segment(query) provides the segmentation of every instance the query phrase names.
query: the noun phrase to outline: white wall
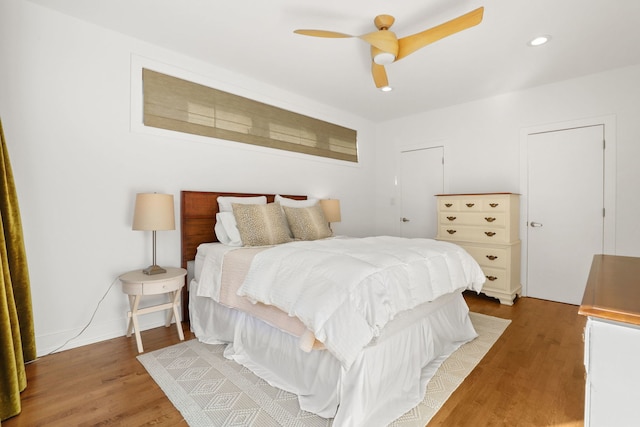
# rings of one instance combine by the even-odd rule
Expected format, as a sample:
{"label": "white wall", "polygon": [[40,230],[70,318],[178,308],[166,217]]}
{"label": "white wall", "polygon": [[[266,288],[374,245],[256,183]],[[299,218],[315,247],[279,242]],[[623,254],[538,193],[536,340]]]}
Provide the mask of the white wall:
{"label": "white wall", "polygon": [[[445,145],[446,192],[520,191],[520,131],[527,127],[615,114],[617,151],[616,253],[640,257],[640,230],[636,225],[640,204],[638,193],[640,178],[640,66],[621,69],[399,119],[377,125],[298,96],[36,6],[24,0],[0,1],[0,110],[20,200],[31,279],[39,355],[49,352],[82,329],[108,286],[113,283],[91,326],[67,348],[125,334],[127,303],[115,278],[124,271],[145,266],[150,263],[150,234],[130,231],[134,194],[148,190],[175,194],[177,215],[181,189],[293,193],[342,199],[342,222],[333,226],[338,233],[355,235],[398,234],[399,203],[390,204],[397,196],[394,182],[397,153],[401,147]],[[224,141],[159,135],[153,132],[140,133],[130,124],[132,54],[196,76],[219,88],[357,130],[361,161],[357,166],[241,145]],[[179,231],[158,232],[158,263],[166,265],[180,264]],[[161,316],[143,316],[143,328],[161,324]]]}
{"label": "white wall", "polygon": [[[45,354],[79,332],[89,319],[102,295],[113,284],[90,327],[66,349],[125,334],[128,303],[115,277],[126,271],[147,266],[151,261],[151,233],[130,231],[135,193],[154,191],[174,194],[178,216],[180,190],[271,192],[338,198],[342,201],[342,222],[332,225],[338,234],[370,235],[376,226],[369,214],[373,208],[375,157],[374,124],[298,96],[164,50],[21,0],[0,1],[0,111],[20,202],[31,281],[38,354]],[[131,128],[131,57],[148,59],[198,76],[218,88],[357,130],[360,160],[357,165],[211,139],[141,133]],[[179,231],[158,232],[158,264],[180,265]],[[144,316],[141,320],[143,329],[163,323],[160,314]]]}
{"label": "white wall", "polygon": [[520,137],[523,129],[549,124],[583,120],[597,117],[614,116],[615,136],[616,153],[615,254],[640,257],[640,227],[636,226],[640,207],[640,169],[637,164],[640,159],[640,66],[633,66],[539,87],[524,91],[505,94],[473,102],[423,113],[383,123],[379,127],[377,190],[378,233],[398,233],[399,203],[393,206],[388,201],[397,194],[394,182],[397,165],[384,160],[395,157],[402,146],[421,144],[445,145],[445,191],[454,193],[498,191],[524,193],[520,186]]}

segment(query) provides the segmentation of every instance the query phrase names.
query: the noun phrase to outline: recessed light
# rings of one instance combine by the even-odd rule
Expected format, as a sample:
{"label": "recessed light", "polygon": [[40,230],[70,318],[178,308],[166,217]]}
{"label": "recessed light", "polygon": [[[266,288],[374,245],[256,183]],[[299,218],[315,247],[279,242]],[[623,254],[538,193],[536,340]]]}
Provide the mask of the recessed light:
{"label": "recessed light", "polygon": [[528,46],[535,47],[543,45],[550,41],[551,37],[552,36],[546,35],[542,35],[534,38],[528,42]]}
{"label": "recessed light", "polygon": [[384,92],[389,92],[393,90],[393,88],[389,86],[384,86],[379,89]]}

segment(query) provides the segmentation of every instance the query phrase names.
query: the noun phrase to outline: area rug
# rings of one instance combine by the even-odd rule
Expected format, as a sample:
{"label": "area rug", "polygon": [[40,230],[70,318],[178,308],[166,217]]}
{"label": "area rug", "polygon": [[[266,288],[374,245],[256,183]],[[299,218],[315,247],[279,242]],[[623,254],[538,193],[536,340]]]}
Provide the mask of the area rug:
{"label": "area rug", "polygon": [[[223,357],[224,345],[207,345],[193,339],[173,346],[137,356],[139,360],[168,397],[191,427],[230,426],[263,427],[277,426],[320,427],[332,426],[332,421],[301,410],[295,395],[273,387],[236,362]],[[424,427],[466,377],[480,361],[508,326],[511,321],[476,313],[469,313],[479,337],[461,347],[444,361],[428,385],[424,399],[421,403],[392,423],[391,427]]]}

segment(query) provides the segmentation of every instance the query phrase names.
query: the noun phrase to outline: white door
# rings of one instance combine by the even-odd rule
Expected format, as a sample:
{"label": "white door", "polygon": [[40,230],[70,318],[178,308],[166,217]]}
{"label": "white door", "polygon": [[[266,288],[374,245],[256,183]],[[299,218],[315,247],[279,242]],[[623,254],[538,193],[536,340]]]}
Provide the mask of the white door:
{"label": "white door", "polygon": [[604,125],[598,125],[529,135],[527,139],[528,172],[527,265],[528,296],[579,305],[582,299],[592,260],[594,254],[603,253],[604,209]]}
{"label": "white door", "polygon": [[401,206],[401,236],[406,237],[418,237],[435,238],[437,231],[436,194],[441,194],[444,190],[444,167],[443,163],[444,153],[443,147],[433,147],[421,149],[402,151],[400,155],[400,164],[399,179]]}

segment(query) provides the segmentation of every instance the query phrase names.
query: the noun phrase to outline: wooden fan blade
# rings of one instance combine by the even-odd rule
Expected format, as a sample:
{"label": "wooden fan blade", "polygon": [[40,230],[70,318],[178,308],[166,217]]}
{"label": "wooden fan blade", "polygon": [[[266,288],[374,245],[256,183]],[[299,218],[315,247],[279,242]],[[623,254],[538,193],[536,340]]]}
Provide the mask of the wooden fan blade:
{"label": "wooden fan blade", "polygon": [[383,65],[379,65],[372,61],[372,74],[374,82],[377,88],[388,86],[388,80],[387,76],[386,71]]}
{"label": "wooden fan blade", "polygon": [[361,39],[384,52],[392,53],[395,57],[398,52],[398,40],[396,36],[392,31],[384,30],[380,30],[357,37]]}
{"label": "wooden fan blade", "polygon": [[409,55],[417,50],[441,39],[456,33],[474,26],[482,22],[484,6],[467,13],[437,26],[416,34],[398,39],[399,46],[396,61]]}
{"label": "wooden fan blade", "polygon": [[320,30],[304,29],[294,30],[294,33],[303,35],[316,37],[333,38],[350,38],[355,36],[342,33],[330,31]]}

